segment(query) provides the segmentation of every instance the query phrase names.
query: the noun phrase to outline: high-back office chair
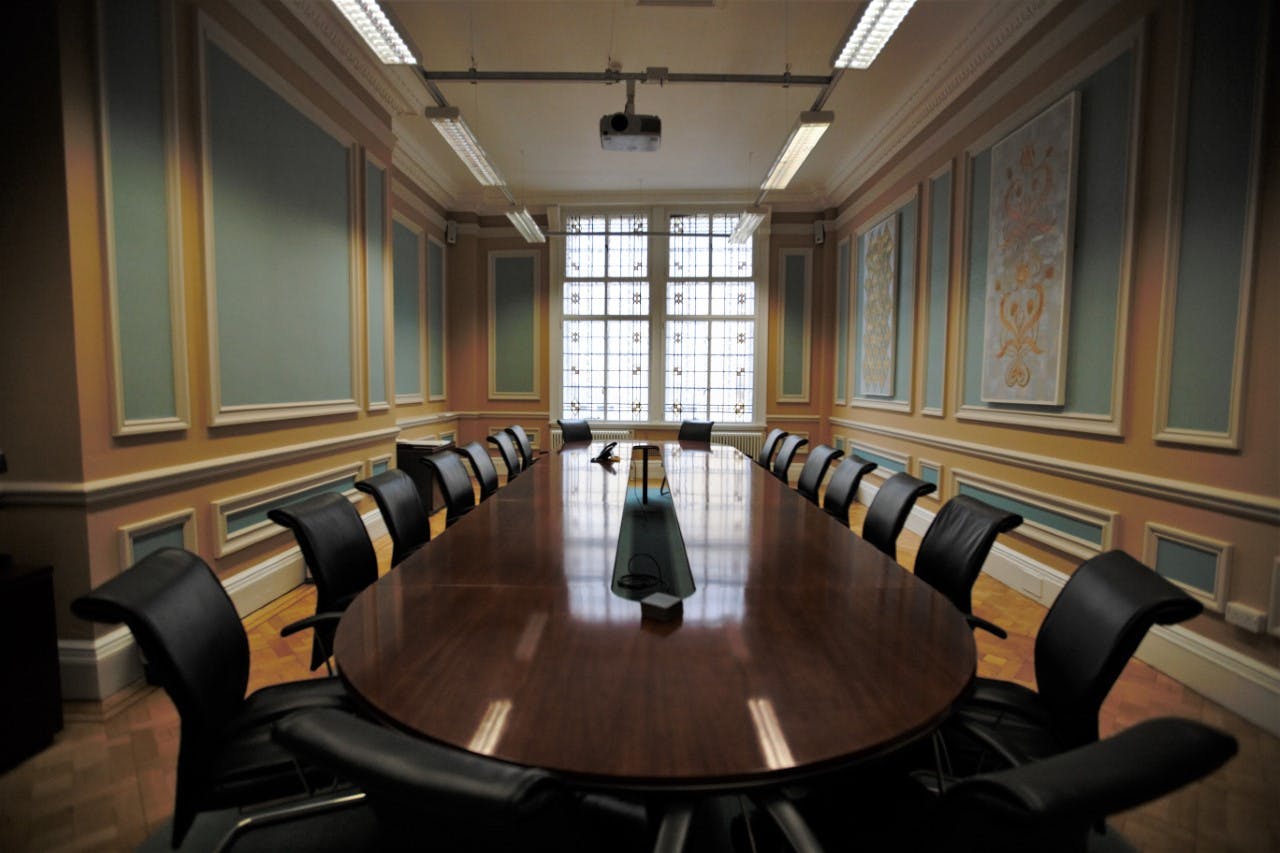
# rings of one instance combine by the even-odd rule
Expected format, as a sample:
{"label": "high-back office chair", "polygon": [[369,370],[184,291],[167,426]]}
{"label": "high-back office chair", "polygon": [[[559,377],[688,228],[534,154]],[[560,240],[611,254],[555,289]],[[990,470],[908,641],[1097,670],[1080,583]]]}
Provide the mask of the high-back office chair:
{"label": "high-back office chair", "polygon": [[513,765],[386,728],[341,711],[322,710],[295,714],[276,723],[274,737],[291,751],[359,785],[377,819],[377,836],[357,845],[367,849],[514,850],[552,851],[573,850],[640,850],[650,833],[643,808],[600,796],[576,794],[548,771]]}
{"label": "high-back office chair", "polygon": [[1180,623],[1202,612],[1202,605],[1188,594],[1124,552],[1115,549],[1086,561],[1072,574],[1047,613],[1035,640],[1034,660],[1037,691],[1011,682],[981,678],[961,705],[956,725],[1014,765],[1098,740],[1100,706],[1151,625]]}
{"label": "high-back office chair", "polygon": [[148,679],[164,689],[179,712],[181,727],[172,834],[174,847],[182,842],[198,811],[257,803],[306,790],[292,756],[269,739],[270,724],[283,714],[310,707],[345,708],[351,705],[341,681],[332,677],[269,685],[245,697],[249,670],[249,646],[243,625],[227,593],[210,568],[198,555],[168,547],[147,555],[126,571],[73,601],[70,608],[77,617],[100,623],[126,623],[146,660]]}
{"label": "high-back office chair", "polygon": [[677,441],[690,442],[710,443],[714,421],[692,420],[683,420],[677,435]]}
{"label": "high-back office chair", "polygon": [[856,496],[861,479],[877,467],[876,463],[868,461],[856,455],[851,455],[844,458],[834,472],[823,497],[822,509],[848,527],[850,523],[849,509]]}
{"label": "high-back office chair", "polygon": [[972,589],[998,535],[1012,530],[1022,523],[1022,517],[1014,513],[1001,510],[969,496],[957,495],[943,505],[923,537],[914,565],[915,574],[947,597],[966,617],[972,627],[984,629],[1002,638],[1008,636],[1004,630],[990,622],[972,614]]}
{"label": "high-back office chair", "polygon": [[398,469],[390,469],[355,484],[357,489],[373,496],[386,525],[393,545],[391,559],[391,566],[397,566],[408,556],[423,546],[430,538],[430,521],[421,501],[416,485],[408,474]]}
{"label": "high-back office chair", "polygon": [[882,484],[868,509],[863,523],[862,538],[896,561],[896,541],[917,499],[934,491],[937,487],[903,472],[899,472]]}
{"label": "high-back office chair", "polygon": [[532,466],[537,459],[533,449],[531,440],[527,433],[521,425],[515,424],[503,430],[511,436],[521,457],[522,468],[526,469]]}
{"label": "high-back office chair", "polygon": [[779,443],[789,433],[778,428],[774,428],[768,432],[763,440],[760,450],[757,455],[755,460],[759,465],[767,470],[771,468],[772,459],[774,452],[778,449]]}
{"label": "high-back office chair", "polygon": [[799,448],[808,444],[808,440],[795,434],[789,434],[782,440],[781,445],[772,464],[772,472],[784,485],[788,483],[789,468]]}
{"label": "high-back office chair", "polygon": [[591,428],[586,420],[556,420],[562,432],[562,440],[565,444],[585,442],[589,443],[593,440]]}
{"label": "high-back office chair", "polygon": [[475,497],[470,478],[459,455],[451,450],[441,450],[422,459],[423,464],[428,465],[433,471],[446,505],[446,526],[450,526],[475,507]]}
{"label": "high-back office chair", "polygon": [[822,482],[831,464],[843,456],[843,451],[834,449],[824,444],[820,444],[810,450],[797,482],[797,492],[816,506],[819,502],[819,493]]}
{"label": "high-back office chair", "polygon": [[[316,586],[316,613],[342,613],[359,592],[378,579],[377,557],[360,514],[345,496],[331,492],[309,498],[268,512],[269,520],[292,530]],[[311,669],[326,663],[331,655],[336,622],[325,622],[314,627]],[[286,630],[293,634],[293,625]]]}
{"label": "high-back office chair", "polygon": [[510,433],[503,431],[487,436],[487,441],[493,444],[497,447],[507,469],[507,478],[509,482],[515,479],[522,470],[522,456]]}
{"label": "high-back office chair", "polygon": [[477,441],[473,441],[455,450],[468,460],[480,488],[480,500],[484,501],[498,489],[498,473],[486,448]]}
{"label": "high-back office chair", "polygon": [[964,853],[1083,853],[1087,850],[1132,850],[1125,842],[1097,834],[1106,817],[1157,799],[1212,773],[1237,753],[1238,744],[1233,736],[1192,720],[1161,717],[1143,722],[1108,738],[1025,765],[946,782],[940,794],[932,777],[878,777],[858,783],[835,798],[800,804],[806,825],[829,849],[890,850],[918,853],[941,851]]}

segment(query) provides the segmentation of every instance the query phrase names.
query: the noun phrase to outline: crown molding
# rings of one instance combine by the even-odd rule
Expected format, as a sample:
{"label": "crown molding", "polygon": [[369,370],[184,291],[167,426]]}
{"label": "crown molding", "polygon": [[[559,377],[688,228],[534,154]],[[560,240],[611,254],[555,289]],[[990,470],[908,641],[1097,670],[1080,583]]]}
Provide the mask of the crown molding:
{"label": "crown molding", "polygon": [[841,204],[860,186],[873,176],[1000,59],[1029,31],[1059,4],[1060,0],[1027,0],[1010,11],[1007,6],[996,5],[976,23],[970,31],[898,107],[864,145],[849,154],[836,168],[834,182],[830,184],[827,194],[831,206]]}

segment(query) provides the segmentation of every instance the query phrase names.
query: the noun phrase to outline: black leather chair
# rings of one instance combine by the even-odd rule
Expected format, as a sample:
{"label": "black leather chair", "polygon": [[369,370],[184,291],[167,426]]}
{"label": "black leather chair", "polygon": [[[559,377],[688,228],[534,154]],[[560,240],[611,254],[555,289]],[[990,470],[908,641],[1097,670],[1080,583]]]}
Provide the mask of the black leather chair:
{"label": "black leather chair", "polygon": [[478,483],[480,488],[480,500],[484,501],[498,489],[498,473],[486,448],[476,440],[456,449],[456,452],[467,459]]}
{"label": "black leather chair", "polygon": [[364,849],[490,851],[643,850],[652,837],[643,808],[601,796],[577,794],[548,771],[513,765],[402,733],[339,711],[322,710],[295,714],[275,724],[275,738],[291,751],[354,782],[365,792],[366,802],[377,818],[377,836],[357,845]]}
{"label": "black leather chair", "polygon": [[446,505],[446,526],[452,525],[476,506],[475,495],[470,478],[463,464],[461,456],[452,450],[442,450],[423,458],[422,462],[433,470]]}
{"label": "black leather chair", "polygon": [[[376,554],[360,514],[346,497],[337,493],[325,493],[270,511],[268,516],[273,522],[292,530],[316,586],[316,613],[342,613],[359,592],[377,580],[378,566]],[[313,670],[326,663],[331,655],[336,622],[324,622],[314,627],[313,652],[311,666]],[[282,637],[299,631],[299,622],[282,628]]]}
{"label": "black leather chair", "polygon": [[510,433],[503,431],[487,436],[487,441],[493,444],[497,447],[507,469],[507,482],[514,480],[523,469],[522,456]]}
{"label": "black leather chair", "polygon": [[861,479],[867,474],[875,470],[877,465],[854,454],[844,458],[836,468],[828,485],[822,504],[823,510],[847,527],[850,525],[849,509],[856,496]]}
{"label": "black leather chair", "polygon": [[355,484],[357,489],[373,496],[386,525],[392,542],[391,566],[397,566],[408,556],[423,546],[430,538],[430,520],[423,506],[415,483],[408,474],[397,469],[390,469]]}
{"label": "black leather chair", "polygon": [[589,442],[593,441],[591,428],[586,420],[557,420],[562,433],[562,439],[565,444],[584,442]]}
{"label": "black leather chair", "polygon": [[831,464],[843,456],[843,451],[837,450],[823,443],[809,450],[808,456],[797,481],[797,492],[816,506],[819,502],[819,493],[822,482]]}
{"label": "black leather chair", "polygon": [[1187,719],[1161,718],[1143,722],[1113,736],[1033,763],[946,782],[940,794],[933,776],[873,778],[800,805],[808,826],[829,849],[890,850],[917,853],[948,851],[995,853],[1083,853],[1087,850],[1133,850],[1109,829],[1099,834],[1106,817],[1158,799],[1217,770],[1237,752],[1238,744],[1231,735]]}
{"label": "black leather chair", "polygon": [[683,420],[677,435],[677,441],[688,442],[697,442],[710,444],[714,421],[692,420]]}
{"label": "black leather chair", "polygon": [[755,460],[759,465],[767,470],[771,468],[772,458],[781,440],[789,434],[785,431],[777,428],[774,428],[768,432],[763,440],[760,450]]}
{"label": "black leather chair", "polygon": [[788,483],[789,468],[799,448],[808,444],[808,440],[798,435],[789,434],[782,440],[781,445],[772,464],[772,473],[784,484]]}
{"label": "black leather chair", "polygon": [[998,535],[1013,530],[1023,522],[1022,516],[1001,510],[967,495],[957,495],[943,505],[923,537],[914,565],[915,574],[943,594],[964,614],[972,627],[981,628],[1002,638],[1008,636],[999,626],[972,614],[972,589]]}
{"label": "black leather chair", "polygon": [[515,424],[503,430],[511,436],[521,457],[522,468],[527,469],[535,463],[539,454],[535,454],[531,440],[521,425]]}
{"label": "black leather chair", "polygon": [[917,499],[934,491],[936,486],[900,471],[883,483],[867,510],[861,535],[867,541],[892,558],[896,560],[896,541]]}
{"label": "black leather chair", "polygon": [[1188,594],[1124,552],[1115,549],[1084,562],[1068,580],[1047,613],[1036,638],[1034,652],[1037,691],[1012,682],[979,678],[948,727],[974,738],[1009,764],[1017,764],[1097,741],[1099,707],[1152,625],[1180,623],[1202,612],[1202,605]]}
{"label": "black leather chair", "polygon": [[[292,755],[271,741],[270,726],[280,716],[304,708],[347,708],[352,707],[341,681],[330,677],[267,686],[245,697],[249,671],[249,645],[242,623],[221,583],[200,556],[179,549],[167,548],[153,552],[116,577],[73,601],[70,608],[77,617],[95,622],[127,624],[146,660],[149,680],[165,689],[179,713],[181,728],[171,840],[175,847],[182,842],[197,812],[260,803],[306,790]],[[313,782],[319,781],[313,769],[304,768]]]}

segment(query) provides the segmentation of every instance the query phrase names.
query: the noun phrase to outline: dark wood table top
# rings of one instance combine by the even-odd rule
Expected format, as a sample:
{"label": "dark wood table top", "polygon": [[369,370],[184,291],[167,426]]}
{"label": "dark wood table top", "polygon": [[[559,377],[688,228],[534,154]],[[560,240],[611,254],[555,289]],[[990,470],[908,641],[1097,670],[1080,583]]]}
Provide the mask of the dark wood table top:
{"label": "dark wood table top", "polygon": [[589,461],[599,444],[548,455],[359,596],[341,620],[334,647],[343,679],[375,713],[410,732],[516,763],[544,767],[593,784],[682,788],[776,782],[820,768],[865,760],[932,730],[970,683],[975,673],[975,644],[963,618],[943,597],[734,449],[663,446],[664,464],[697,591],[683,602],[682,623],[641,622],[640,605],[610,592],[630,460],[625,443],[612,473]]}

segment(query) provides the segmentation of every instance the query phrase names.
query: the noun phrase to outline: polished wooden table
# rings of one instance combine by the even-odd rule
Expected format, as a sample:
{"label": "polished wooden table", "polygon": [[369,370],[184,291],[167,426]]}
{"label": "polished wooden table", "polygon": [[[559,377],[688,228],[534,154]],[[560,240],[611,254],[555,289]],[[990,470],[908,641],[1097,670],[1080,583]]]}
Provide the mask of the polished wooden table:
{"label": "polished wooden table", "polygon": [[963,618],[943,597],[732,448],[693,449],[669,443],[661,452],[697,591],[685,600],[680,624],[641,622],[640,605],[610,591],[630,466],[629,446],[623,445],[613,472],[589,461],[600,445],[548,455],[359,596],[339,624],[334,649],[343,679],[373,713],[410,732],[519,764],[542,767],[594,785],[685,790],[770,784],[881,754],[934,729],[972,680],[975,670],[975,644]]}

